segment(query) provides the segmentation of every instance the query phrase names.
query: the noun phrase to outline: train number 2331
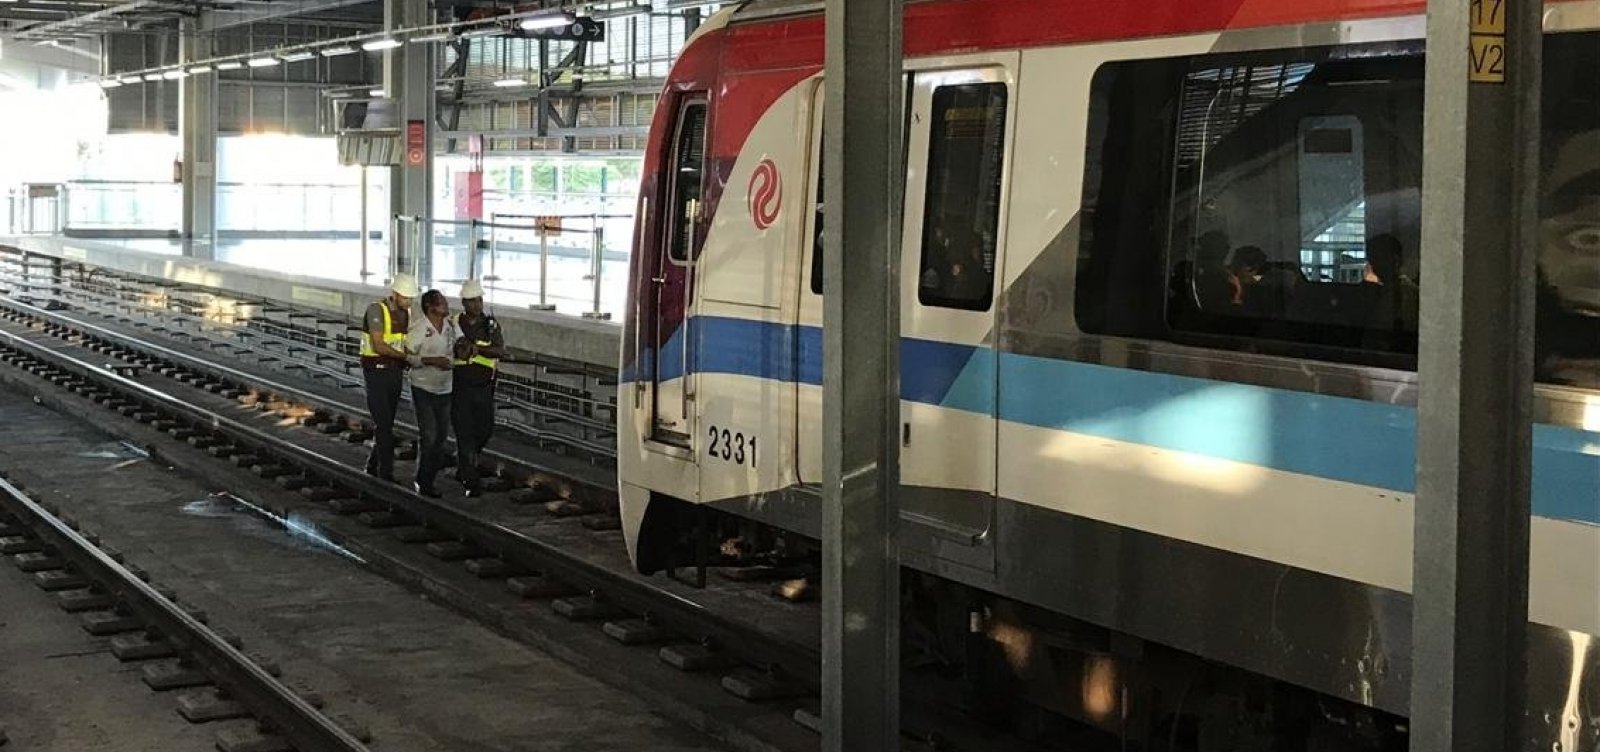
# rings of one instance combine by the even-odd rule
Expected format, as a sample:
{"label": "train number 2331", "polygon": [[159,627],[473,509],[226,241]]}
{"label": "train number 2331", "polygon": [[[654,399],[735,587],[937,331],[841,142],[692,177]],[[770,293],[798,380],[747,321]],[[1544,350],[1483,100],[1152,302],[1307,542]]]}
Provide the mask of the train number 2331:
{"label": "train number 2331", "polygon": [[756,463],[757,437],[715,426],[711,426],[708,433],[709,441],[707,452],[709,457],[738,464],[754,467]]}

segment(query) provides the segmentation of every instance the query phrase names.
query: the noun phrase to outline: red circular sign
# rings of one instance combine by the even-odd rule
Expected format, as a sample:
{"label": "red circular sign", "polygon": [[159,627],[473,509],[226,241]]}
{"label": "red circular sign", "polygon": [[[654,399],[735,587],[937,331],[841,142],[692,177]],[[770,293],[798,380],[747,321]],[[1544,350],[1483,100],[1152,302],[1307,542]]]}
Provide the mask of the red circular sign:
{"label": "red circular sign", "polygon": [[757,166],[750,179],[748,187],[748,204],[751,217],[756,229],[765,230],[775,223],[779,216],[782,198],[782,185],[781,176],[778,169],[771,159],[763,159]]}

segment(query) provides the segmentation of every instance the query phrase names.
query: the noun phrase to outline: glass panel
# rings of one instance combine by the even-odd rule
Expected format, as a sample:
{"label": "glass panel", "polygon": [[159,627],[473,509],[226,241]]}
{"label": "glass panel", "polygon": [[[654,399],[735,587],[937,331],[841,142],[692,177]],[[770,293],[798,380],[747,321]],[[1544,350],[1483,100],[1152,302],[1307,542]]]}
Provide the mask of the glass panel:
{"label": "glass panel", "polygon": [[1004,83],[984,83],[940,87],[933,92],[918,299],[923,305],[971,310],[987,310],[992,300],[1004,150],[1004,129],[1008,94]]}
{"label": "glass panel", "polygon": [[672,179],[673,205],[673,233],[668,252],[672,260],[687,263],[693,250],[696,208],[701,198],[707,108],[705,103],[693,103],[683,108],[675,151],[675,171]]}

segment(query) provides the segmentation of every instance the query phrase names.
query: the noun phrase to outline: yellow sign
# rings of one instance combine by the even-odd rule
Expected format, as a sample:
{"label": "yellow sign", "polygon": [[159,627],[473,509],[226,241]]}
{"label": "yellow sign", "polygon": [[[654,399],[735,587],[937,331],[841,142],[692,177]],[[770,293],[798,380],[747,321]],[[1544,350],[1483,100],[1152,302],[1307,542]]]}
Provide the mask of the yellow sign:
{"label": "yellow sign", "polygon": [[1471,15],[1470,32],[1474,35],[1484,34],[1505,35],[1506,11],[1507,0],[1472,0],[1470,11]]}
{"label": "yellow sign", "polygon": [[1505,80],[1506,60],[1506,23],[1507,5],[1512,0],[1471,0],[1470,11],[1470,82],[1502,84]]}
{"label": "yellow sign", "polygon": [[1480,83],[1504,83],[1505,79],[1506,45],[1504,36],[1473,34],[1471,38],[1469,81]]}

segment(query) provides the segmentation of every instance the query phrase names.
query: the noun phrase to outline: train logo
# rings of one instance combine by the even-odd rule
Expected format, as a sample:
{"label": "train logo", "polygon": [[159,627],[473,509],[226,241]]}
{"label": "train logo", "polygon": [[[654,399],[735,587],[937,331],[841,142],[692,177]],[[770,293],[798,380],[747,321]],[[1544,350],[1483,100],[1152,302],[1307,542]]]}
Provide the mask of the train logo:
{"label": "train logo", "polygon": [[782,180],[778,169],[772,159],[763,159],[752,173],[748,188],[748,199],[750,215],[757,230],[766,230],[778,220],[782,198]]}

